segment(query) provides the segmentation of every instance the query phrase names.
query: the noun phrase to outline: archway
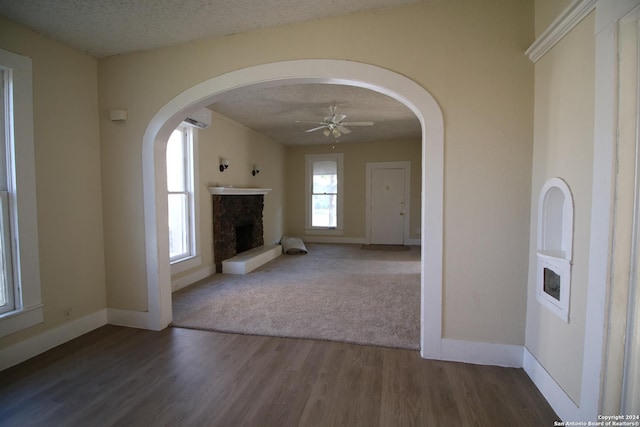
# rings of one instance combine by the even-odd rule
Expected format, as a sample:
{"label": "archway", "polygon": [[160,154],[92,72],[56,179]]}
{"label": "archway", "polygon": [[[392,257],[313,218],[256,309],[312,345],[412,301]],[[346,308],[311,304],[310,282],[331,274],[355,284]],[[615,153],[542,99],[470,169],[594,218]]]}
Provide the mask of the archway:
{"label": "archway", "polygon": [[444,152],[443,115],[434,98],[423,88],[411,80],[397,73],[375,66],[351,61],[316,59],[287,61],[253,66],[211,78],[188,89],[165,104],[151,120],[143,136],[143,186],[149,323],[152,329],[160,330],[168,326],[172,319],[170,274],[168,262],[163,261],[169,259],[167,221],[165,153],[166,142],[172,130],[190,113],[211,104],[229,90],[249,85],[262,87],[304,83],[342,84],[370,89],[394,98],[410,108],[422,124],[422,164],[421,239],[422,249],[421,272],[421,356],[426,357],[440,355],[442,322],[443,192]]}

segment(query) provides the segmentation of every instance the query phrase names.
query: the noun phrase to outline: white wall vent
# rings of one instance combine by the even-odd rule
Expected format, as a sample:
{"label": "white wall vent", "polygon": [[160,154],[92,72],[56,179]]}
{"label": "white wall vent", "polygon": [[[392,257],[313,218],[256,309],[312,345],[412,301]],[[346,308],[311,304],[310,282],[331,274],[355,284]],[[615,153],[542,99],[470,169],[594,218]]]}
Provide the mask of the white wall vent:
{"label": "white wall vent", "polygon": [[205,108],[202,109],[197,111],[189,115],[183,122],[184,124],[203,129],[209,127],[211,123],[211,110]]}

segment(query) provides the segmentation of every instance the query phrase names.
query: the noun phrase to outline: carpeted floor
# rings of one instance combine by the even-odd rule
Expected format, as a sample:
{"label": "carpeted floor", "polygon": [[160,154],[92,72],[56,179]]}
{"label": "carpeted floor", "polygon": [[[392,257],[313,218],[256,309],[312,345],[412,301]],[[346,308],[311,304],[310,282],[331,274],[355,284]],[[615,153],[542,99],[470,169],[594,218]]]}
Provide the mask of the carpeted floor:
{"label": "carpeted floor", "polygon": [[283,255],[249,274],[241,276],[217,274],[173,294],[173,326],[179,327],[258,335],[321,339],[419,350],[420,284],[420,247],[412,247],[407,251],[362,250],[359,245],[306,244],[309,253],[305,255]]}

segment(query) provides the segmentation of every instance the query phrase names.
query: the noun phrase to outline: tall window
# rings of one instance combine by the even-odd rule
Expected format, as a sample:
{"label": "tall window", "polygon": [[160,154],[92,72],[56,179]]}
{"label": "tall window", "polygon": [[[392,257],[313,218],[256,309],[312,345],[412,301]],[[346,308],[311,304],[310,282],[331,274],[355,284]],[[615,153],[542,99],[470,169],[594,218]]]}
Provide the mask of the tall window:
{"label": "tall window", "polygon": [[0,95],[0,193],[0,314],[12,311],[16,308],[15,299],[12,259],[11,232],[11,210],[9,206],[10,196],[10,188],[9,181],[12,175],[11,146],[11,125],[9,88],[10,82],[10,71],[0,67],[0,78],[1,82]]}
{"label": "tall window", "polygon": [[168,199],[169,237],[170,261],[174,263],[195,256],[194,176],[193,145],[193,129],[185,126],[180,126],[171,134],[167,146],[167,177]]}
{"label": "tall window", "polygon": [[39,261],[33,124],[32,62],[30,58],[0,49],[0,337],[28,328],[43,321],[43,306],[41,296]]}
{"label": "tall window", "polygon": [[332,154],[328,155],[306,155],[307,189],[307,216],[306,227],[309,231],[330,232],[327,234],[338,234],[342,228],[342,204],[343,197],[342,172],[343,154]]}

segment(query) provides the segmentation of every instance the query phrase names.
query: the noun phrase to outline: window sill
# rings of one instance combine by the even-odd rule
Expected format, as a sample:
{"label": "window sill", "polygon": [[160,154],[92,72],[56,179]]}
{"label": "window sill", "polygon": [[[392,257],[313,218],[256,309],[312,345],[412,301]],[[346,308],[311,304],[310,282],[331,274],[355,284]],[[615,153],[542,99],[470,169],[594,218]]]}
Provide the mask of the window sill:
{"label": "window sill", "polygon": [[19,310],[6,313],[0,316],[0,337],[3,337],[30,327],[43,322],[43,305],[39,303],[39,305]]}
{"label": "window sill", "polygon": [[172,276],[196,267],[200,266],[202,262],[200,256],[194,256],[192,257],[177,261],[171,263],[170,267]]}

